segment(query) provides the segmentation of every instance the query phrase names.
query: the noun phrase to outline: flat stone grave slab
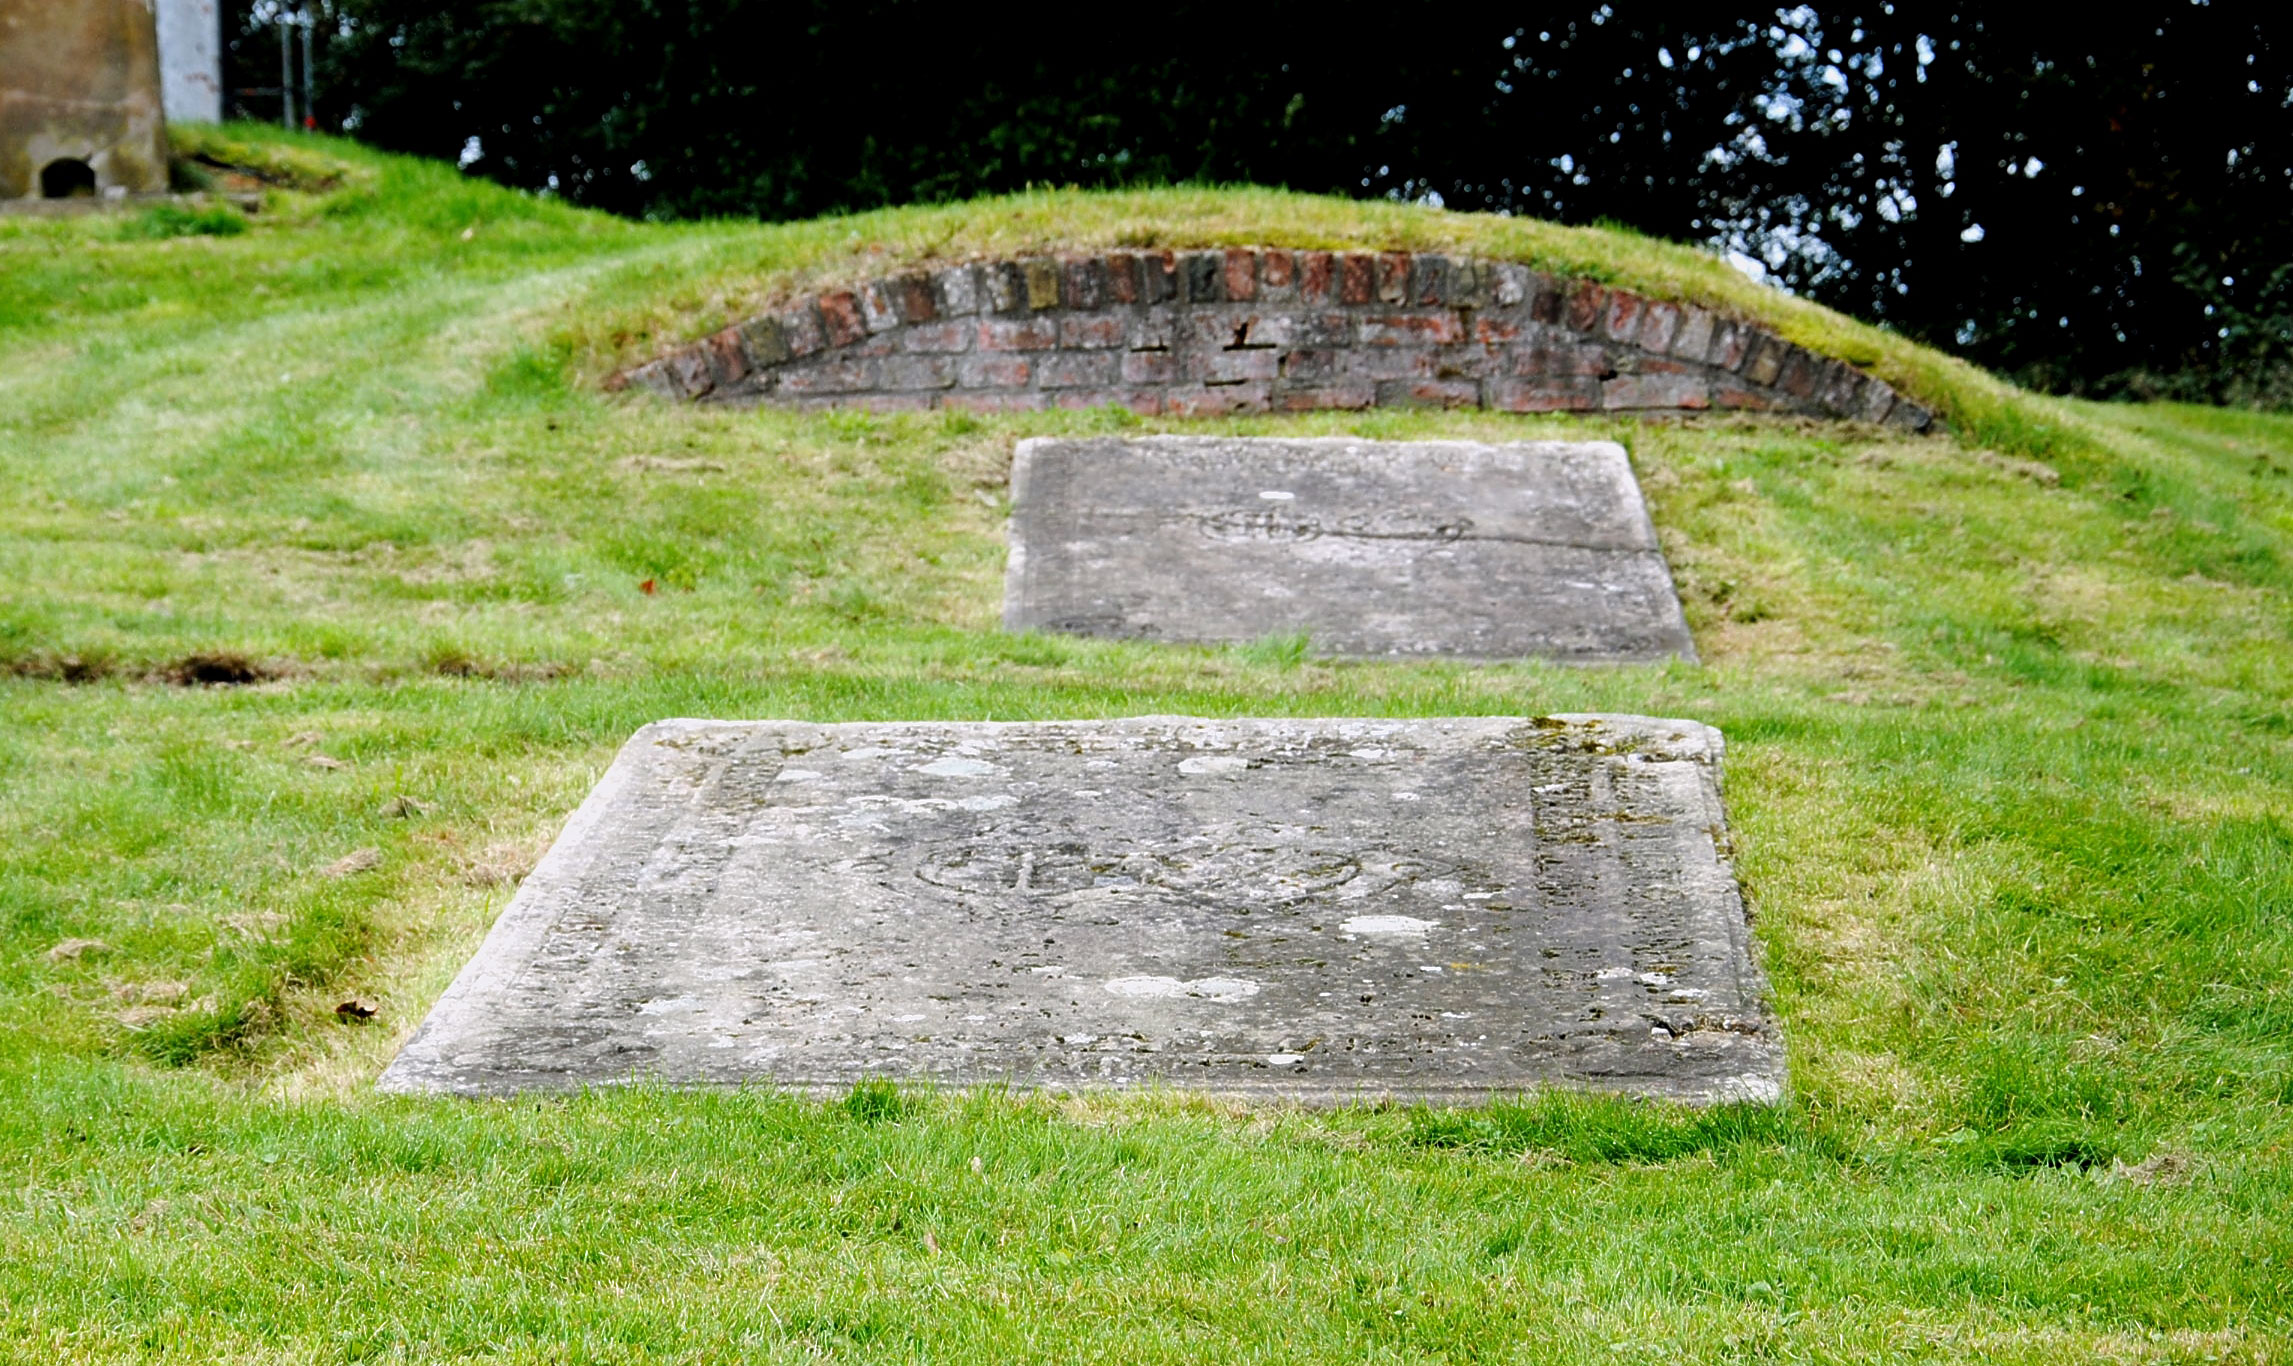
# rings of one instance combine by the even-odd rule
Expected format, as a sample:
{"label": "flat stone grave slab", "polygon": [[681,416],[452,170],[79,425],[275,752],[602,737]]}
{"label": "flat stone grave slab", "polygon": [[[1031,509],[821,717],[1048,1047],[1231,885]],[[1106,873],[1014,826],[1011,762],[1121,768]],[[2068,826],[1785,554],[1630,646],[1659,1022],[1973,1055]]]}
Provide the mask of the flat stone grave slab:
{"label": "flat stone grave slab", "polygon": [[1580,715],[1534,719],[1218,720],[1160,717],[1098,722],[857,724],[658,722],[634,736],[382,1080],[383,1090],[500,1094],[642,1080],[837,1089],[868,1077],[1065,1090],[1146,1085],[1321,1104],[1374,1097],[1454,1103],[1558,1083],[1704,1102],[1777,1098],[1785,1064],[1725,851],[1717,732],[1695,722]]}
{"label": "flat stone grave slab", "polygon": [[1304,632],[1316,653],[1348,657],[1437,656],[1623,663],[1695,658],[1675,589],[1624,449],[1613,442],[1472,443],[1157,436],[1137,439],[1029,439],[1016,448],[1004,621],[1007,629],[1186,642],[1235,643]]}

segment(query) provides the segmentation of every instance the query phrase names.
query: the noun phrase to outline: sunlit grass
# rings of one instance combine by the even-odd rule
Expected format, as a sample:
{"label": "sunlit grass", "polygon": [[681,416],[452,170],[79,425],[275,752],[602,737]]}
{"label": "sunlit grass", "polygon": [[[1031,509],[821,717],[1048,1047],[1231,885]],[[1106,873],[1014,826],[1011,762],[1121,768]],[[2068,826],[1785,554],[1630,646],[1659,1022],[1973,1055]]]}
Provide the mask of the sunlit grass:
{"label": "sunlit grass", "polygon": [[[1248,191],[1039,196],[790,227],[625,225],[324,141],[234,130],[307,181],[347,164],[337,189],[275,195],[243,233],[141,237],[111,219],[0,220],[0,1082],[0,1343],[39,1359],[775,1359],[2251,1360],[2284,1357],[2293,1270],[2293,812],[2293,420],[2244,413],[2048,403],[1741,280],[1702,256],[1622,234]],[[1531,713],[1567,709],[1691,715],[1725,730],[1736,852],[1789,1036],[1794,1093],[1780,1109],[1695,1111],[1559,1096],[1465,1112],[1251,1109],[1168,1095],[1074,1100],[862,1091],[842,1101],[640,1090],[513,1106],[378,1099],[370,1083],[627,733],[662,716],[884,718]],[[992,417],[742,414],[600,395],[601,370],[786,287],[891,260],[1151,239],[1472,247],[1743,309],[1815,344],[1861,345],[1963,422],[1950,439],[1744,418],[1661,425],[1408,412],[1169,423],[1113,412]],[[1023,435],[1157,430],[1619,439],[1632,450],[1705,663],[1622,669],[1324,662],[1295,638],[1200,650],[1003,634],[997,627],[1008,452]],[[181,687],[193,656],[264,681]]]}

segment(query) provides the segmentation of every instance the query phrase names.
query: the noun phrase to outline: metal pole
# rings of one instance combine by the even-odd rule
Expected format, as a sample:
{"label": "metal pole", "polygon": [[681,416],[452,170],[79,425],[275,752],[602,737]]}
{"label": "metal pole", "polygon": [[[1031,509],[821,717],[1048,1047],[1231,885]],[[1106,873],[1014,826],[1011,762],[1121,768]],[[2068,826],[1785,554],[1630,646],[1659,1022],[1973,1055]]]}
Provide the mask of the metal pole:
{"label": "metal pole", "polygon": [[281,68],[282,126],[291,130],[295,127],[294,110],[293,65],[291,40],[283,8],[278,15],[278,30],[280,42]]}
{"label": "metal pole", "polygon": [[303,123],[306,128],[315,128],[315,108],[312,96],[312,30],[315,22],[307,6],[301,13],[302,71],[302,101]]}

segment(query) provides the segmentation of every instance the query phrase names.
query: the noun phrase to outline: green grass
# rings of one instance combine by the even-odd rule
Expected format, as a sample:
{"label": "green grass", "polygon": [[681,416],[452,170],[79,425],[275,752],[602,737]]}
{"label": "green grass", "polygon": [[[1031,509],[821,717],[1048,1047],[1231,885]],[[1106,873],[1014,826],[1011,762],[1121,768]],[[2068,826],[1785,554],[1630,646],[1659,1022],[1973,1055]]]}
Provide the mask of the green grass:
{"label": "green grass", "polygon": [[[286,170],[244,232],[144,234],[110,218],[0,221],[0,1346],[21,1360],[1009,1360],[2283,1361],[2293,1323],[2293,420],[2246,413],[2040,401],[1884,334],[1751,287],[1689,250],[1610,232],[1245,191],[1055,194],[784,227],[623,224],[330,142],[240,128],[198,135],[215,162]],[[1694,1111],[1557,1095],[1479,1111],[1243,1109],[1172,1095],[1074,1100],[861,1089],[838,1101],[642,1090],[515,1105],[380,1099],[369,1085],[627,733],[661,716],[861,718],[1507,713],[1601,709],[1695,716],[1726,730],[1737,855],[1788,1032],[1795,1087],[1780,1109]],[[1867,358],[1958,422],[1952,439],[1746,418],[1652,425],[1419,412],[1177,424],[1106,412],[985,418],[729,413],[599,394],[597,374],[809,279],[1067,240],[1472,246],[1722,305]],[[1616,670],[1327,663],[1290,638],[1213,651],[1002,635],[997,629],[1007,457],[1025,434],[1127,430],[1615,437],[1633,452],[1706,663]]]}

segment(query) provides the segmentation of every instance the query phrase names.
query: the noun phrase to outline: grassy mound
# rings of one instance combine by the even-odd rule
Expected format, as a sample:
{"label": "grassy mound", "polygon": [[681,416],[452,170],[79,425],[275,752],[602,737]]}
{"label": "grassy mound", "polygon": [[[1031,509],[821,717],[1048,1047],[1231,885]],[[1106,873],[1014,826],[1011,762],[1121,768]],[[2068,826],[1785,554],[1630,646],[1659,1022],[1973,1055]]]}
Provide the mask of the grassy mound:
{"label": "grassy mound", "polygon": [[[0,222],[0,1025],[0,1339],[45,1358],[850,1357],[2261,1360],[2285,1354],[2293,1205],[2293,421],[2231,412],[2049,401],[1742,279],[1699,253],[1623,234],[1244,190],[1038,195],[789,226],[625,224],[326,140],[231,127],[219,162],[287,166],[240,232],[129,233],[107,218]],[[1782,1110],[1693,1112],[1556,1096],[1469,1113],[1244,1111],[1171,1096],[1079,1102],[862,1090],[845,1103],[645,1090],[518,1106],[380,1100],[367,1087],[627,732],[659,716],[1010,718],[1145,714],[1459,714],[1563,710],[1694,715],[1726,730],[1739,859],[1789,1034],[1796,1092]],[[1955,423],[1945,439],[1738,416],[1669,424],[1395,411],[1184,423],[1102,412],[914,417],[725,412],[601,394],[588,380],[797,285],[937,259],[1094,242],[1440,247],[1509,256],[1759,318],[1798,341],[1869,362]],[[1221,651],[1004,635],[997,630],[1007,458],[1023,435],[1157,430],[1621,440],[1633,454],[1707,663],[1612,670],[1317,662],[1283,641]]]}

